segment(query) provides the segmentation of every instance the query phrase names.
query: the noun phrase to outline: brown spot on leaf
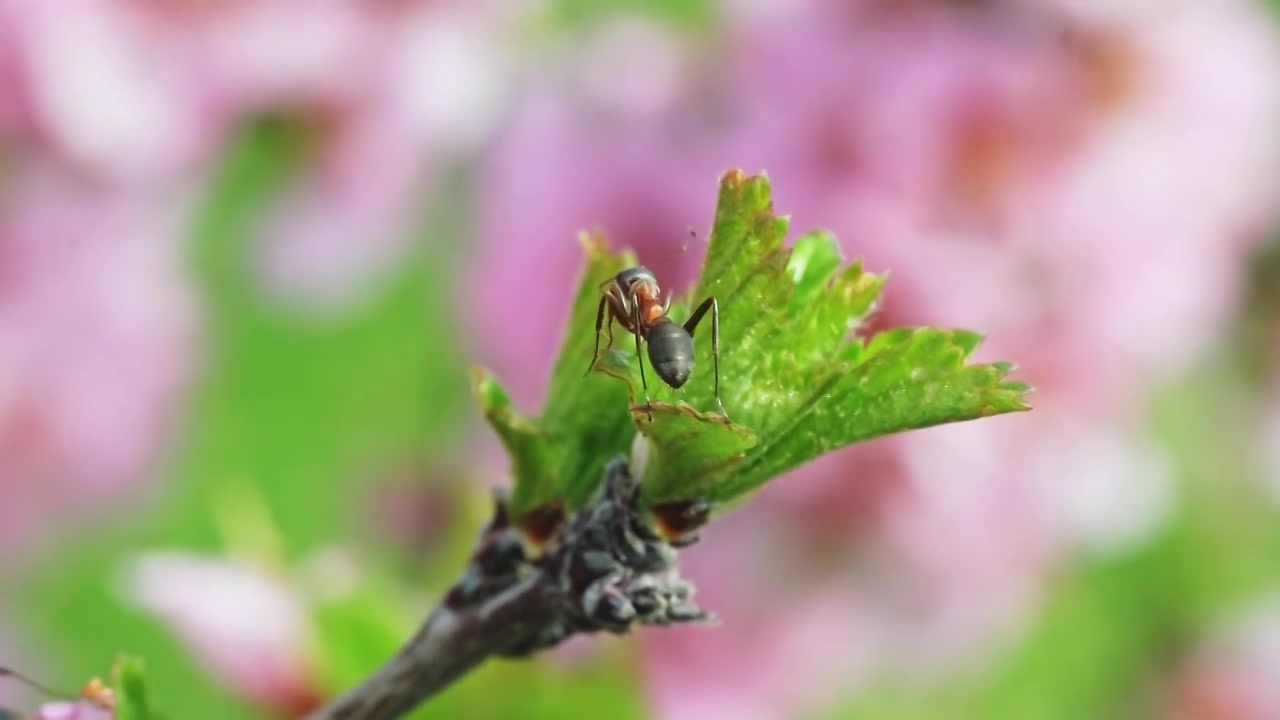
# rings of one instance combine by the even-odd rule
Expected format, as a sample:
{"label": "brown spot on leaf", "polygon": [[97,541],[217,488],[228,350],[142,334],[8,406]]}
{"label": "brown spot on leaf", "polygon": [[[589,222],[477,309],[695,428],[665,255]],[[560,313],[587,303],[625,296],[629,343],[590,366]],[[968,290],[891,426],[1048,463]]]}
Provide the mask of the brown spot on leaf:
{"label": "brown spot on leaf", "polygon": [[537,507],[521,515],[517,524],[523,535],[536,547],[541,548],[553,539],[563,527],[567,516],[563,501],[555,501]]}

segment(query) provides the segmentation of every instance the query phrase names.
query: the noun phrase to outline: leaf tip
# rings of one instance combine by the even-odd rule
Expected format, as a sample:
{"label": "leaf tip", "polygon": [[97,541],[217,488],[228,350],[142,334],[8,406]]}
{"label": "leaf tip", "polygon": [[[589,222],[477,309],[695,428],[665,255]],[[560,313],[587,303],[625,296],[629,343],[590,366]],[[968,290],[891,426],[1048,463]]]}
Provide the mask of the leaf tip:
{"label": "leaf tip", "polygon": [[957,330],[952,333],[952,339],[954,343],[962,349],[964,358],[970,357],[981,345],[984,339],[984,335],[975,331],[965,330]]}
{"label": "leaf tip", "polygon": [[594,230],[585,230],[579,232],[577,238],[580,245],[588,258],[595,258],[610,252],[611,247],[607,237],[602,232]]}
{"label": "leaf tip", "polygon": [[510,401],[505,391],[497,381],[495,377],[488,369],[478,365],[474,365],[469,368],[470,383],[473,396],[480,405],[484,413],[488,415],[498,407],[508,405]]}
{"label": "leaf tip", "polygon": [[749,175],[739,168],[731,168],[722,175],[720,182],[721,196],[736,196],[741,204],[749,208],[764,209],[771,207],[771,183],[767,172],[762,170],[755,174]]}
{"label": "leaf tip", "polygon": [[478,365],[473,365],[468,368],[468,372],[473,388],[478,388],[492,380],[492,373],[485,367]]}
{"label": "leaf tip", "polygon": [[129,655],[121,655],[116,660],[112,669],[112,686],[116,708],[116,716],[124,720],[146,720],[150,715],[148,696],[145,679],[145,663],[141,658]]}
{"label": "leaf tip", "polygon": [[1002,389],[1014,394],[1021,407],[1022,410],[1029,410],[1033,407],[1025,397],[1035,392],[1035,388],[1026,382],[1016,381],[1004,381],[999,385]]}

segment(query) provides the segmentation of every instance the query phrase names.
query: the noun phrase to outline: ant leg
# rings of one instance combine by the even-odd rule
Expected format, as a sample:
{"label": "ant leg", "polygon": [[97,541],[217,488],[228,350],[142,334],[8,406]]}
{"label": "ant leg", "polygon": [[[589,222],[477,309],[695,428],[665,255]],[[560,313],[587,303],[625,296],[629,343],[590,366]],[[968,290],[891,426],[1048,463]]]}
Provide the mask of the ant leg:
{"label": "ant leg", "polygon": [[712,313],[712,346],[714,377],[714,396],[718,407],[722,415],[728,417],[719,394],[719,373],[718,369],[719,355],[719,325],[718,302],[715,297],[710,297],[703,301],[686,322],[684,328],[692,337],[697,326],[709,308]]}
{"label": "ant leg", "polygon": [[718,302],[713,296],[711,299],[712,307],[712,342],[713,364],[714,386],[714,395],[716,402],[721,414],[727,418],[728,417],[722,402],[719,391],[719,323]]}
{"label": "ant leg", "polygon": [[[598,307],[595,325],[595,346],[593,354],[593,358],[587,370],[584,374],[585,377],[590,374],[599,358],[600,350],[600,337],[608,296],[602,296]],[[610,339],[610,345],[612,342],[612,318],[610,318],[610,325],[609,329]]]}
{"label": "ant leg", "polygon": [[652,422],[652,408],[650,399],[647,390],[647,382],[645,377],[643,356],[641,350],[641,346],[643,327],[640,322],[640,304],[638,302],[632,304],[632,317],[636,348],[637,360],[640,368],[640,372],[646,403],[646,407],[648,414],[648,419]]}

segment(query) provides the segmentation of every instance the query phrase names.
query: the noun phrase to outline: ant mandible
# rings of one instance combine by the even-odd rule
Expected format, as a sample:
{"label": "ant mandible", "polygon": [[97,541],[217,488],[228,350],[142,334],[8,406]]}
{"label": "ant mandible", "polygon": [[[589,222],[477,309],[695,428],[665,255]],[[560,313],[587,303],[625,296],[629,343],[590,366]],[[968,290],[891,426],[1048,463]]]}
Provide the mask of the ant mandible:
{"label": "ant mandible", "polygon": [[726,415],[719,393],[719,325],[718,304],[715,296],[705,299],[682,326],[675,323],[668,316],[671,297],[661,300],[661,292],[655,274],[641,265],[623,270],[600,286],[602,295],[597,311],[595,327],[595,349],[588,373],[593,369],[600,355],[600,333],[606,327],[605,314],[607,308],[609,315],[607,327],[610,346],[613,341],[613,322],[616,321],[635,337],[637,359],[650,420],[652,415],[641,353],[642,341],[648,344],[650,362],[658,376],[671,388],[679,388],[685,384],[693,369],[694,359],[693,333],[707,312],[711,310],[712,348],[714,372],[714,397],[721,414]]}

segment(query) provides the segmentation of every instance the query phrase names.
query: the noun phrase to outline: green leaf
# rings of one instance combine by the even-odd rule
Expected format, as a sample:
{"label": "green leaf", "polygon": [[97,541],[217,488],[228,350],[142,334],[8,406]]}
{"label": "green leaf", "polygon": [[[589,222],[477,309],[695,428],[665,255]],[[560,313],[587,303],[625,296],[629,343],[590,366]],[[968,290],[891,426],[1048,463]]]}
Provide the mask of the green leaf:
{"label": "green leaf", "polygon": [[480,369],[475,374],[474,390],[487,418],[512,456],[515,485],[511,504],[517,516],[528,516],[543,508],[564,505],[574,509],[588,500],[598,484],[604,465],[611,457],[628,452],[636,431],[626,412],[627,389],[598,374],[588,372],[595,343],[594,329],[602,282],[635,263],[634,255],[612,253],[602,235],[585,235],[581,238],[587,262],[570,312],[570,320],[551,379],[545,409],[537,421],[522,417],[494,378]]}
{"label": "green leaf", "polygon": [[769,426],[760,447],[741,464],[733,475],[702,499],[726,502],[750,491],[779,474],[839,447],[895,432],[1027,409],[1023,397],[1027,386],[1005,380],[1006,369],[992,365],[964,365],[971,351],[971,333],[924,328],[884,334],[885,342],[863,356],[859,362],[842,362],[800,373],[811,381],[810,390],[788,390],[797,394],[774,404],[785,408]]}
{"label": "green leaf", "polygon": [[[694,333],[697,368],[687,385],[679,391],[650,383],[649,397],[664,410],[632,412],[652,448],[642,483],[650,504],[699,500],[722,506],[743,497],[771,479],[825,453],[859,441],[901,431],[1025,409],[1026,385],[1006,380],[1011,364],[966,365],[982,338],[974,332],[928,328],[895,328],[863,341],[853,334],[874,310],[885,278],[865,271],[857,261],[844,267],[835,238],[827,233],[811,233],[784,247],[787,221],[773,212],[768,178],[731,171],[722,178],[720,197],[701,279],[691,294],[673,304],[672,317],[679,322],[693,304],[715,296],[720,310],[720,394],[732,424],[715,414],[700,415],[716,409],[710,331],[701,324]],[[635,354],[619,351],[602,361],[599,369],[624,381],[634,390],[640,387]],[[691,412],[670,412],[666,407],[683,401]]]}
{"label": "green leaf", "polygon": [[515,486],[512,504],[521,511],[533,508],[556,497],[558,491],[556,473],[564,449],[555,446],[537,423],[521,415],[514,407],[507,393],[487,371],[478,368],[473,370],[473,389],[486,419],[498,435],[512,461]]}
{"label": "green leaf", "polygon": [[311,625],[311,656],[323,689],[336,694],[355,686],[393,655],[413,632],[420,619],[408,609],[396,591],[383,577],[368,578],[349,592],[321,599],[313,605],[309,618]]}
{"label": "green leaf", "polygon": [[659,497],[677,495],[701,488],[704,492],[694,492],[694,496],[704,496],[723,483],[739,466],[750,449],[757,445],[759,439],[748,430],[717,415],[704,415],[685,404],[654,403],[650,409],[640,404],[632,408],[633,419],[650,440],[646,475],[653,483],[670,482],[678,483],[676,487],[666,488],[656,486],[648,488],[650,496]]}
{"label": "green leaf", "polygon": [[145,681],[145,665],[141,659],[130,656],[123,656],[117,659],[112,675],[112,688],[116,697],[115,720],[147,720],[153,717],[149,702]]}
{"label": "green leaf", "polygon": [[[671,389],[642,367],[631,336],[621,330],[593,367],[598,373],[583,379],[582,362],[591,355],[601,285],[635,259],[609,253],[602,238],[587,241],[588,266],[576,298],[543,418],[537,425],[518,416],[488,377],[476,387],[487,415],[512,453],[516,476],[516,508],[522,512],[563,497],[576,507],[595,489],[603,462],[630,446],[632,422],[646,440],[642,488],[649,505],[703,501],[721,509],[783,473],[842,446],[891,433],[1026,409],[1027,385],[1007,379],[1011,363],[973,364],[967,362],[982,340],[976,332],[930,328],[894,328],[864,340],[855,333],[875,309],[886,278],[865,271],[858,261],[845,265],[835,238],[828,233],[812,232],[786,247],[787,219],[774,213],[768,177],[732,170],[724,175],[701,278],[690,294],[672,299],[671,320],[685,323],[692,307],[714,297],[719,313],[708,313],[693,330],[696,367],[683,388]],[[620,395],[600,383],[600,374],[622,380]],[[720,351],[718,361],[711,349],[717,316]],[[716,396],[716,377],[727,416],[720,414]],[[631,422],[619,411],[629,394]]]}
{"label": "green leaf", "polygon": [[815,232],[802,237],[794,244],[788,266],[788,270],[796,287],[789,308],[791,316],[799,315],[804,308],[819,298],[826,284],[839,270],[842,263],[842,258],[836,239],[831,234],[823,232]]}
{"label": "green leaf", "polygon": [[602,235],[583,235],[581,239],[586,255],[586,264],[572,308],[570,318],[552,376],[541,424],[553,442],[564,453],[557,469],[557,491],[574,509],[589,500],[597,485],[606,462],[616,455],[628,452],[636,431],[624,411],[627,396],[624,388],[588,370],[596,340],[594,329],[600,298],[600,284],[624,269],[638,263],[631,252],[613,253]]}

